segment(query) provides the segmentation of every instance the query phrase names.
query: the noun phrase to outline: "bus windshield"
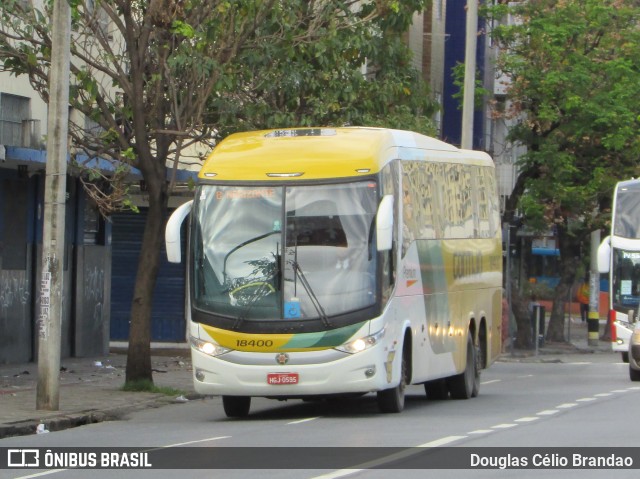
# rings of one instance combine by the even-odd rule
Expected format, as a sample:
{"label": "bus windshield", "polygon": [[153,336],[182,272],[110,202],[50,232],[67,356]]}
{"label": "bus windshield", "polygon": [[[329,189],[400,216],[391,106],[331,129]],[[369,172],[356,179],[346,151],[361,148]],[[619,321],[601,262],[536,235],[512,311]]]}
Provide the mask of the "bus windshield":
{"label": "bus windshield", "polygon": [[640,182],[625,182],[617,188],[616,195],[616,202],[613,229],[613,235],[628,238],[635,239],[640,238]]}
{"label": "bus windshield", "polygon": [[376,183],[371,181],[327,185],[267,186],[237,186],[203,185],[197,189],[191,233],[193,306],[201,311],[242,321],[327,319],[332,316],[343,314],[373,305],[376,300],[376,263],[374,225],[378,196]]}
{"label": "bus windshield", "polygon": [[626,313],[630,309],[637,310],[640,300],[640,252],[615,249],[613,255],[613,262],[612,277],[613,283],[611,292],[613,296],[613,306],[615,310]]}

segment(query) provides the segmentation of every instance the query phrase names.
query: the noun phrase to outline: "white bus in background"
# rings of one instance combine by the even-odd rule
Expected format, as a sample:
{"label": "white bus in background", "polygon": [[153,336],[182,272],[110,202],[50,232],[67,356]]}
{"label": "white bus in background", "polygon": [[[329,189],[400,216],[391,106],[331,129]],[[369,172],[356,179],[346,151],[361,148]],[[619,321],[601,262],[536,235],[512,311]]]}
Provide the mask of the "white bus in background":
{"label": "white bus in background", "polygon": [[232,134],[214,149],[199,174],[194,200],[177,209],[167,224],[166,236],[169,261],[180,262],[180,223],[191,212],[187,257],[188,319],[196,392],[221,397],[225,413],[232,418],[248,415],[251,398],[305,399],[376,393],[381,412],[398,412],[403,409],[405,389],[409,384],[423,384],[428,397],[465,399],[478,395],[480,369],[488,367],[501,351],[501,304],[502,270],[501,233],[494,164],[486,153],[460,149],[433,138],[410,132],[372,128],[304,128]]}
{"label": "white bus in background", "polygon": [[629,340],[639,315],[640,295],[640,180],[633,179],[617,183],[614,193],[612,209],[611,230],[610,235],[604,238],[598,250],[598,268],[601,273],[609,273],[609,293],[608,316],[611,328],[612,349],[621,353],[624,362],[628,362]]}

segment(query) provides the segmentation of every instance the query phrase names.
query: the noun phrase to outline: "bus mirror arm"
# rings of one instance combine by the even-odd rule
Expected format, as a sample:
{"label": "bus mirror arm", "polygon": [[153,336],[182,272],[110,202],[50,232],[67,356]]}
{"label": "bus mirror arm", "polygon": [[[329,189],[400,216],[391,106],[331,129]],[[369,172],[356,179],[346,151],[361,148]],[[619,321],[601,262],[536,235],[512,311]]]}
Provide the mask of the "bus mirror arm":
{"label": "bus mirror arm", "polygon": [[182,223],[191,210],[193,202],[193,200],[185,203],[176,209],[170,217],[165,228],[165,243],[168,261],[172,263],[181,263],[181,249],[180,232]]}
{"label": "bus mirror arm", "polygon": [[376,217],[376,238],[378,251],[388,251],[392,249],[393,231],[393,207],[394,199],[393,195],[385,195],[381,200]]}
{"label": "bus mirror arm", "polygon": [[607,273],[610,271],[611,251],[611,240],[610,236],[606,236],[603,240],[599,246],[597,252],[597,261],[598,271],[601,273]]}

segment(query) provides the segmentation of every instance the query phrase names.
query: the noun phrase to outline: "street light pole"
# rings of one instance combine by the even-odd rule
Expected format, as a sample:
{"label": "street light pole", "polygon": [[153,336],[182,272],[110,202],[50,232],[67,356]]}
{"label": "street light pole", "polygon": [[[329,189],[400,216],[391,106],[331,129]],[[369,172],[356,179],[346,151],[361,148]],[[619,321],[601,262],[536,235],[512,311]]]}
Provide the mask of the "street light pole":
{"label": "street light pole", "polygon": [[65,232],[66,172],[67,168],[70,52],[70,30],[71,18],[68,0],[54,0],[52,24],[52,45],[49,88],[47,147],[43,232],[42,273],[40,288],[40,310],[37,329],[38,339],[38,376],[36,396],[36,408],[44,410],[59,410],[59,379],[61,344],[61,322],[63,311],[63,288]]}
{"label": "street light pole", "polygon": [[461,147],[465,149],[472,149],[473,145],[473,124],[475,85],[476,55],[478,15],[478,0],[467,0],[465,50],[465,59],[464,82],[461,138]]}

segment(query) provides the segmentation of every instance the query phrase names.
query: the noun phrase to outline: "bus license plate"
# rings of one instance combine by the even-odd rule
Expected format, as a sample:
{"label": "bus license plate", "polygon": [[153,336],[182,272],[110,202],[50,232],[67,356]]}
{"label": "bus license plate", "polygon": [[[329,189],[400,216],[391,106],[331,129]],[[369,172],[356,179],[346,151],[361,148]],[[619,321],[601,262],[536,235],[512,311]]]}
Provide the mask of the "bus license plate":
{"label": "bus license plate", "polygon": [[267,373],[267,383],[271,385],[285,385],[298,384],[299,380],[299,376],[298,373]]}

